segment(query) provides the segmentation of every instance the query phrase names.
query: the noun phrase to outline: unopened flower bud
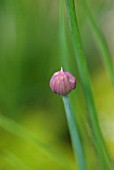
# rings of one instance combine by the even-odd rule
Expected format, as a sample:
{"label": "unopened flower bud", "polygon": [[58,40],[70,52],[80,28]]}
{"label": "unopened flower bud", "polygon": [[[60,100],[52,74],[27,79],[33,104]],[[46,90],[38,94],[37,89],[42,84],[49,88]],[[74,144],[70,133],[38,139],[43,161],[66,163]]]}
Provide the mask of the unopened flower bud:
{"label": "unopened flower bud", "polygon": [[53,74],[53,76],[51,78],[50,83],[50,87],[53,92],[58,94],[61,95],[67,95],[71,90],[75,88],[77,83],[76,79],[70,72],[66,71],[61,68],[61,70]]}

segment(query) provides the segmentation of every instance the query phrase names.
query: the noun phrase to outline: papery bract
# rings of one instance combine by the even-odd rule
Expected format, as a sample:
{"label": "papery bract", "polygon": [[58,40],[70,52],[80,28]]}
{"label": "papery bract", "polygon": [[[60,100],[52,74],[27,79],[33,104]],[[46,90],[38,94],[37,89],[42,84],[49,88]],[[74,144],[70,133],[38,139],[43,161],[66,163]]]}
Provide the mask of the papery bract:
{"label": "papery bract", "polygon": [[76,79],[70,72],[66,71],[61,68],[61,70],[53,74],[50,81],[50,87],[53,92],[58,94],[61,95],[67,95],[70,91],[71,93],[71,90],[75,88],[77,83]]}

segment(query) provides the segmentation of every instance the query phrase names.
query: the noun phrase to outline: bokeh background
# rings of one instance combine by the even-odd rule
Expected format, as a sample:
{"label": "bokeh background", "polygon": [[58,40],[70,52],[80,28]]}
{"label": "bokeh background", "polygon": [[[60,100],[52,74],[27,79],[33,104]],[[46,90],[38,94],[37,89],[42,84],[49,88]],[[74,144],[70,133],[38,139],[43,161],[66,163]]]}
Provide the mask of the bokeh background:
{"label": "bokeh background", "polygon": [[[63,66],[61,53],[59,13],[60,13],[58,0],[22,0],[18,1],[14,0],[0,0],[0,170],[24,170],[28,169],[35,170],[74,170],[76,167],[72,151],[71,144],[65,114],[61,97],[52,93],[49,87],[49,81],[52,74]],[[112,158],[114,159],[114,105],[114,89],[110,79],[107,75],[102,59],[87,22],[86,18],[83,13],[83,9],[78,8],[78,21],[88,66],[90,73],[95,100],[99,115],[98,116],[101,129],[109,152]],[[83,136],[81,133],[81,138],[84,145],[85,152],[90,169],[94,167],[96,160],[92,146],[90,137],[88,133],[87,116],[87,109],[76,63],[75,62],[74,54],[66,15],[65,21],[66,25],[67,59],[70,70],[78,79],[78,84],[76,90],[70,95],[73,108],[79,128],[83,130]],[[112,61],[114,61],[114,22],[113,18],[114,14],[114,0],[93,0],[89,2],[93,15],[104,34],[112,56]],[[88,141],[84,140],[86,135],[88,135]],[[91,159],[91,154],[93,155],[92,160]]]}

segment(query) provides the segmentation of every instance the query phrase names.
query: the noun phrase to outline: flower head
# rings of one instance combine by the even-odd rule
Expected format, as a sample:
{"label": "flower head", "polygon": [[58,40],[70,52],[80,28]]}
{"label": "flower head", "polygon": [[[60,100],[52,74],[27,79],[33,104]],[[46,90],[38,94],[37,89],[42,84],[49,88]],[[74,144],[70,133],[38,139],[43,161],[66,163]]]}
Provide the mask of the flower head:
{"label": "flower head", "polygon": [[70,72],[66,71],[61,68],[61,70],[53,74],[50,81],[50,87],[53,92],[58,94],[61,95],[67,95],[70,91],[71,93],[71,90],[75,88],[77,83],[76,79]]}

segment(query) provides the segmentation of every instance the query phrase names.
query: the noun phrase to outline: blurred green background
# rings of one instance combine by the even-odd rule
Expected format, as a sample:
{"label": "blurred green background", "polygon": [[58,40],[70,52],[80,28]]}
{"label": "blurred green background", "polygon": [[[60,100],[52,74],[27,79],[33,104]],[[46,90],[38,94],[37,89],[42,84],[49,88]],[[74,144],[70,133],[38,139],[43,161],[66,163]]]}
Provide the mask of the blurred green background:
{"label": "blurred green background", "polygon": [[[52,93],[49,87],[49,81],[52,74],[56,71],[58,71],[63,64],[61,58],[61,51],[59,35],[60,30],[59,21],[59,1],[55,0],[22,0],[18,1],[14,0],[0,0],[0,170],[24,170],[28,169],[35,170],[73,170],[76,168],[71,146],[71,144],[61,97]],[[114,130],[114,89],[109,78],[106,73],[100,54],[95,43],[87,22],[86,17],[84,19],[83,11],[80,7],[78,10],[78,21],[89,70],[91,74],[92,84],[95,100],[99,115],[99,122],[111,157],[114,159],[114,138],[113,134]],[[68,51],[68,59],[71,70],[70,71],[78,78],[78,84],[76,90],[70,95],[73,108],[78,122],[79,128],[83,129],[83,136],[81,136],[82,141],[84,144],[85,153],[88,161],[88,168],[93,168],[96,163],[96,159],[92,147],[90,136],[88,136],[88,141],[84,141],[84,135],[89,135],[87,127],[87,110],[78,72],[76,63],[75,62],[73,49],[70,36],[68,24],[66,15],[66,35]],[[114,47],[113,49],[114,41],[114,23],[113,19],[114,11],[114,4],[113,0],[91,0],[90,4],[93,14],[98,24],[104,33],[111,52],[113,61]],[[90,148],[93,153],[89,152]],[[91,161],[91,153],[93,157]]]}

